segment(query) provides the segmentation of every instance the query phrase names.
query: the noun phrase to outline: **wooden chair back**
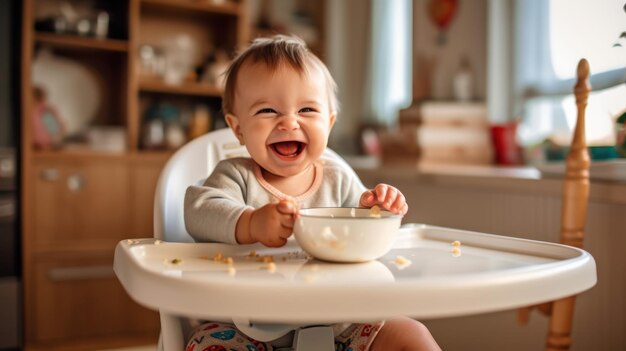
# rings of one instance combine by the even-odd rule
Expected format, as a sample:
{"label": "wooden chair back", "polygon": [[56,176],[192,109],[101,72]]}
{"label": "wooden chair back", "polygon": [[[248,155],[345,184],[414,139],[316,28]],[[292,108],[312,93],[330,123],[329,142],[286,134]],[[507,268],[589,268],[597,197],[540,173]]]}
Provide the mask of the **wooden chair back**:
{"label": "wooden chair back", "polygon": [[[581,248],[583,244],[589,193],[589,174],[590,158],[585,137],[585,112],[588,98],[591,88],[589,81],[589,65],[587,59],[580,59],[577,69],[577,80],[574,90],[577,108],[577,119],[571,146],[566,161],[566,170],[563,183],[560,235],[560,243]],[[536,306],[520,309],[518,313],[518,320],[523,324],[527,323],[529,312],[533,307],[550,317],[546,346],[546,351],[566,351],[570,349],[572,343],[571,334],[574,314],[575,296],[571,296]]]}

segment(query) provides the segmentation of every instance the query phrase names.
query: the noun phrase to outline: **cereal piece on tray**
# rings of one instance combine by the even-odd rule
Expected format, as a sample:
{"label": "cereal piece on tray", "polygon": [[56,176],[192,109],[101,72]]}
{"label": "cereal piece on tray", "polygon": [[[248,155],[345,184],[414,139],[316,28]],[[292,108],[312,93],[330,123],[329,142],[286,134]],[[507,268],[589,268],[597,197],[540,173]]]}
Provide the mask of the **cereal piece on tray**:
{"label": "cereal piece on tray", "polygon": [[407,267],[412,264],[412,261],[404,257],[405,256],[398,255],[394,261],[393,263],[400,269],[403,269]]}
{"label": "cereal piece on tray", "polygon": [[459,257],[461,254],[461,249],[457,247],[454,247],[451,251],[453,257]]}
{"label": "cereal piece on tray", "polygon": [[274,273],[276,270],[276,264],[273,262],[268,262],[266,266],[267,270],[271,273]]}
{"label": "cereal piece on tray", "polygon": [[230,276],[235,276],[236,274],[236,269],[232,266],[228,266],[227,270],[227,274]]}
{"label": "cereal piece on tray", "polygon": [[456,240],[452,242],[451,245],[455,247],[460,247],[461,245],[460,241]]}

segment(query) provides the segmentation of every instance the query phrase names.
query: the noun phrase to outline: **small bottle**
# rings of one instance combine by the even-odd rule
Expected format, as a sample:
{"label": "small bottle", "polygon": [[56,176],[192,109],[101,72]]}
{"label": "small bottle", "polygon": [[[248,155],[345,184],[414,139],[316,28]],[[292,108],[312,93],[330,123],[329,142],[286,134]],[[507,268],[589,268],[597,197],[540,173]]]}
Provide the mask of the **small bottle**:
{"label": "small bottle", "polygon": [[464,56],[461,60],[460,65],[457,71],[454,76],[453,81],[454,96],[457,101],[465,102],[470,101],[473,97],[473,77],[467,57]]}

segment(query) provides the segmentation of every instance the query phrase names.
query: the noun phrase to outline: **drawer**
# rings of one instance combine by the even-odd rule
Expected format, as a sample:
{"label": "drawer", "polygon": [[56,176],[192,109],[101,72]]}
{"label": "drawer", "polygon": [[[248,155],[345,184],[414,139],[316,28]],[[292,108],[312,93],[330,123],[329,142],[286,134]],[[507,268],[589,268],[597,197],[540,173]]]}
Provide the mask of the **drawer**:
{"label": "drawer", "polygon": [[74,257],[50,257],[36,260],[33,267],[34,283],[32,287],[33,309],[34,318],[27,319],[26,332],[38,343],[76,341],[81,339],[98,338],[140,337],[154,335],[154,341],[158,337],[159,325],[158,313],[143,308],[130,299],[114,275],[112,268],[112,253],[108,255],[82,255]]}

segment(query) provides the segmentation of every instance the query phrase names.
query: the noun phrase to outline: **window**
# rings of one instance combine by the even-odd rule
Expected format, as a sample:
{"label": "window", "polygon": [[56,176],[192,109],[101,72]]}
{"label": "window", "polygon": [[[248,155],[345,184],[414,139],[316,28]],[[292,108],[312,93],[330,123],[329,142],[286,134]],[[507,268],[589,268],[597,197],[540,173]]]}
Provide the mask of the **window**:
{"label": "window", "polygon": [[560,145],[569,145],[576,117],[576,108],[572,90],[575,83],[576,66],[581,58],[585,58],[590,62],[592,92],[589,98],[586,113],[587,140],[590,145],[611,145],[614,141],[613,133],[614,121],[626,108],[626,46],[614,47],[620,33],[626,29],[626,14],[623,9],[624,0],[589,1],[585,0],[512,0],[513,39],[512,88],[512,114],[523,120],[519,129],[520,141],[525,145],[537,144],[548,138]]}

